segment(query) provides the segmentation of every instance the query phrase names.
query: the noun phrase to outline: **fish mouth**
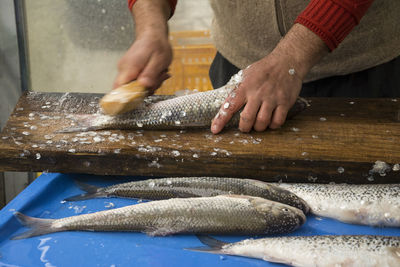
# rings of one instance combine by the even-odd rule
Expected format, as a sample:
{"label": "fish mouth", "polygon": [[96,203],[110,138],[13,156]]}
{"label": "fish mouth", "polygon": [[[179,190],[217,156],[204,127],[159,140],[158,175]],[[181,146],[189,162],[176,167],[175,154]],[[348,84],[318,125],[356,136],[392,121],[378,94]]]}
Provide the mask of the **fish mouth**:
{"label": "fish mouth", "polygon": [[299,226],[303,225],[306,221],[306,217],[302,210],[299,209],[297,213],[297,219],[299,223]]}
{"label": "fish mouth", "polygon": [[301,208],[304,214],[308,214],[310,212],[310,208],[306,201],[300,198],[300,204],[302,208]]}

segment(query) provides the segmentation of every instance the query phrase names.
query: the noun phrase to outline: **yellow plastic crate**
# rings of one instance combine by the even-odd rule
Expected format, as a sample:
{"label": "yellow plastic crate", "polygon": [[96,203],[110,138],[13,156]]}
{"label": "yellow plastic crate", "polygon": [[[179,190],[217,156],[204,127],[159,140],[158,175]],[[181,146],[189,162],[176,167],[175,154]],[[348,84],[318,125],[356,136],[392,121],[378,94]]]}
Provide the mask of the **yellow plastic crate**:
{"label": "yellow plastic crate", "polygon": [[172,77],[165,81],[160,89],[157,90],[157,94],[174,94],[174,92],[186,89],[192,90],[205,91],[213,89],[209,78],[209,68],[216,53],[216,48],[211,44],[210,31],[187,31],[183,32],[175,32],[170,34],[170,41],[173,47],[174,56],[169,71]]}

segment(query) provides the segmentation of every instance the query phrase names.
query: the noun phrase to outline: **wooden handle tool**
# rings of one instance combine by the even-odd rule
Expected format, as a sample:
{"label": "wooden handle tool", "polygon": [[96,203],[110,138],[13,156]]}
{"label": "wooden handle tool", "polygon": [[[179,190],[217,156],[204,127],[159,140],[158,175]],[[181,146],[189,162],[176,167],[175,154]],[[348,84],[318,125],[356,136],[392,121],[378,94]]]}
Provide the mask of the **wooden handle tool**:
{"label": "wooden handle tool", "polygon": [[100,101],[100,105],[104,113],[108,115],[116,115],[124,113],[130,111],[134,109],[143,102],[144,98],[148,95],[148,89],[141,85],[136,81],[134,81],[129,83],[115,89],[106,94]]}

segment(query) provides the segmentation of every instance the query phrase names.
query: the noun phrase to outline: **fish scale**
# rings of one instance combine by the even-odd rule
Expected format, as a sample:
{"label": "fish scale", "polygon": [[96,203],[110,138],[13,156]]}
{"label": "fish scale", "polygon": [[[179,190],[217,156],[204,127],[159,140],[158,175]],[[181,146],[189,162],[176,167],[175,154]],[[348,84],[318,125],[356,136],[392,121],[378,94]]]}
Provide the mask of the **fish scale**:
{"label": "fish scale", "polygon": [[151,179],[139,181],[135,181],[118,184],[102,188],[98,188],[90,185],[79,183],[77,184],[88,193],[72,197],[66,199],[66,201],[73,201],[87,199],[97,197],[122,197],[151,199],[164,199],[176,197],[206,197],[229,194],[236,194],[260,197],[279,202],[301,209],[304,213],[308,213],[309,208],[305,201],[292,193],[275,185],[256,180],[237,178],[215,177],[170,177],[172,178]]}
{"label": "fish scale", "polygon": [[231,195],[227,196],[218,196],[214,197],[173,199],[147,202],[120,208],[58,219],[43,219],[30,217],[17,212],[15,216],[25,225],[32,229],[13,238],[18,239],[55,232],[76,230],[91,231],[136,231],[145,232],[151,235],[159,236],[180,233],[248,234],[274,234],[291,232],[301,226],[306,220],[304,213],[299,209],[280,203],[256,197]]}
{"label": "fish scale", "polygon": [[199,237],[200,241],[212,248],[196,248],[191,250],[257,258],[268,261],[287,264],[293,266],[308,266],[331,267],[336,266],[357,267],[361,266],[366,267],[395,267],[400,266],[400,237],[361,235],[357,236],[345,235],[323,235],[319,236],[300,236],[269,238],[255,239],[248,239],[234,243],[225,243],[209,237]]}
{"label": "fish scale", "polygon": [[295,194],[304,200],[310,206],[311,212],[317,215],[332,218],[351,223],[379,226],[400,227],[400,184],[363,184],[359,185],[343,184],[290,184],[280,183],[279,186]]}

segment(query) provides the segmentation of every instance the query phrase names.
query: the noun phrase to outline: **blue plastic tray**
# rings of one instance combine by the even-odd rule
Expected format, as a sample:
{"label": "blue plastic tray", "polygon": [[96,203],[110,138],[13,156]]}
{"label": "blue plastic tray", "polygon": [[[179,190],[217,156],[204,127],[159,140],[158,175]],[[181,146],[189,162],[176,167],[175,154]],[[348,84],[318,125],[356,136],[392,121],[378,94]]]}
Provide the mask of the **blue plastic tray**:
{"label": "blue plastic tray", "polygon": [[[76,202],[63,202],[63,198],[82,193],[74,183],[75,179],[99,186],[114,184],[117,180],[101,176],[54,174],[43,174],[37,179],[4,208],[0,212],[0,266],[108,266],[216,266],[284,266],[280,264],[267,263],[261,260],[230,256],[224,256],[188,251],[182,248],[203,246],[194,235],[180,235],[165,237],[149,237],[142,233],[120,232],[61,232],[20,240],[10,240],[10,237],[25,230],[13,216],[14,211],[19,211],[30,216],[46,218],[58,218],[93,212],[138,203],[134,200],[117,198],[99,199],[94,199]],[[337,221],[309,216],[305,225],[290,235],[349,234],[368,234],[400,236],[400,228],[376,228],[345,224]],[[216,236],[221,240],[233,242],[248,238],[243,236]]]}

